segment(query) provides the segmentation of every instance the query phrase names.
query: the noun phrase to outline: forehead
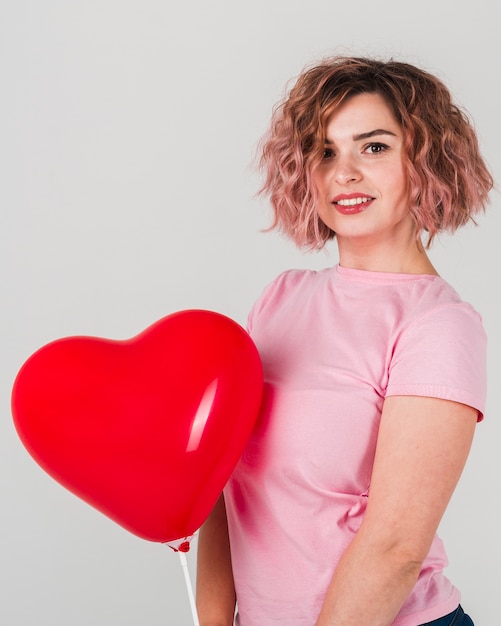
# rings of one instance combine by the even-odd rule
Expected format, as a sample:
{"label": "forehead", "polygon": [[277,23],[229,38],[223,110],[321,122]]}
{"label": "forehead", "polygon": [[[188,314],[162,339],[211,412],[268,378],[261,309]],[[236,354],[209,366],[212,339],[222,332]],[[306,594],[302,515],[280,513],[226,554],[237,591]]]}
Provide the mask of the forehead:
{"label": "forehead", "polygon": [[390,131],[397,136],[401,136],[402,130],[394,115],[392,109],[381,95],[376,93],[361,93],[353,96],[336,108],[327,119],[326,128],[327,137],[331,139],[331,135],[355,135],[370,132],[377,129],[382,129]]}

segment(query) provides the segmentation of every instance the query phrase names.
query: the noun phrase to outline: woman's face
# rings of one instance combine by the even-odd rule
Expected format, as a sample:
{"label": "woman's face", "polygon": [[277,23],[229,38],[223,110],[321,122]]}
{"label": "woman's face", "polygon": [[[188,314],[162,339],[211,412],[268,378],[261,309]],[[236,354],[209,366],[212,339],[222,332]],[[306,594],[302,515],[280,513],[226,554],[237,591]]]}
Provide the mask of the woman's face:
{"label": "woman's face", "polygon": [[318,213],[321,220],[335,233],[340,243],[344,239],[354,243],[385,242],[394,243],[395,238],[408,238],[414,232],[414,224],[409,212],[407,175],[406,174],[403,131],[383,98],[379,94],[363,93],[352,97],[331,115],[326,126],[324,157],[314,174],[314,180],[319,192]]}

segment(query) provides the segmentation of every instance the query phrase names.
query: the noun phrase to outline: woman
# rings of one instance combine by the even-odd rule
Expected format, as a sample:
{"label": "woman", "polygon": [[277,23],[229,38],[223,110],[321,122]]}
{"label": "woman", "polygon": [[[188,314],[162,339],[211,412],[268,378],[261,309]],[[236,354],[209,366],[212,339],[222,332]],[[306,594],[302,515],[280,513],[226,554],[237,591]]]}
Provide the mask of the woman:
{"label": "woman", "polygon": [[473,624],[459,606],[460,594],[442,573],[448,561],[436,531],[466,461],[477,420],[482,419],[485,399],[485,336],[479,315],[439,276],[425,252],[437,232],[456,230],[484,208],[493,181],[480,155],[475,132],[440,80],[408,64],[337,56],[305,71],[276,112],[263,146],[262,164],[267,174],[263,190],[271,196],[275,225],[302,247],[321,248],[335,236],[340,264],[322,271],[291,271],[283,273],[265,291],[249,316],[249,330],[262,356],[266,386],[262,410],[255,430],[225,491],[200,533],[197,593],[201,626],[231,626],[236,605],[239,626],[400,626]]}

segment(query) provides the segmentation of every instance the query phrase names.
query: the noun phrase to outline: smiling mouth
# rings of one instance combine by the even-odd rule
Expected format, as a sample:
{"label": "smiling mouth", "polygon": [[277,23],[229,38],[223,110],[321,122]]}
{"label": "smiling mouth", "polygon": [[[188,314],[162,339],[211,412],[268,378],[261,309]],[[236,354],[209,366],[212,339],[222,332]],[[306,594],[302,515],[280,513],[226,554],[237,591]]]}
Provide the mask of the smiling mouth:
{"label": "smiling mouth", "polygon": [[375,199],[371,197],[361,196],[362,197],[357,197],[342,199],[332,202],[336,205],[347,207],[351,207],[362,204],[365,204]]}
{"label": "smiling mouth", "polygon": [[376,198],[365,196],[355,196],[348,198],[340,198],[332,202],[336,210],[343,215],[352,215],[360,213],[366,210],[375,199]]}

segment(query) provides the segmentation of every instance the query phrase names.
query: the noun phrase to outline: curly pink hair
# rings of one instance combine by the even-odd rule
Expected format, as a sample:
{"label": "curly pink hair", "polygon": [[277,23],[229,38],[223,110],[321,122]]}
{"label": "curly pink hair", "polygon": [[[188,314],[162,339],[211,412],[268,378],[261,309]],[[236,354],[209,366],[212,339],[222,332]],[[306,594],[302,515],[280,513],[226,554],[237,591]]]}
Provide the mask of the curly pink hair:
{"label": "curly pink hair", "polygon": [[391,60],[387,62],[366,58],[338,56],[326,60],[304,71],[286,97],[274,110],[270,128],[261,145],[260,167],[265,171],[265,181],[260,192],[269,196],[274,212],[274,220],[270,228],[279,228],[300,247],[320,249],[336,234],[319,219],[316,209],[317,192],[313,180],[313,173],[322,159],[325,137],[325,129],[329,116],[350,97],[362,93],[377,93],[384,98],[404,131],[409,183],[409,207],[415,222],[418,238],[424,230],[428,233],[428,248],[437,232],[444,230],[453,232],[485,208],[493,179],[480,153],[476,133],[466,114],[452,102],[449,90],[438,78],[409,64]]}

